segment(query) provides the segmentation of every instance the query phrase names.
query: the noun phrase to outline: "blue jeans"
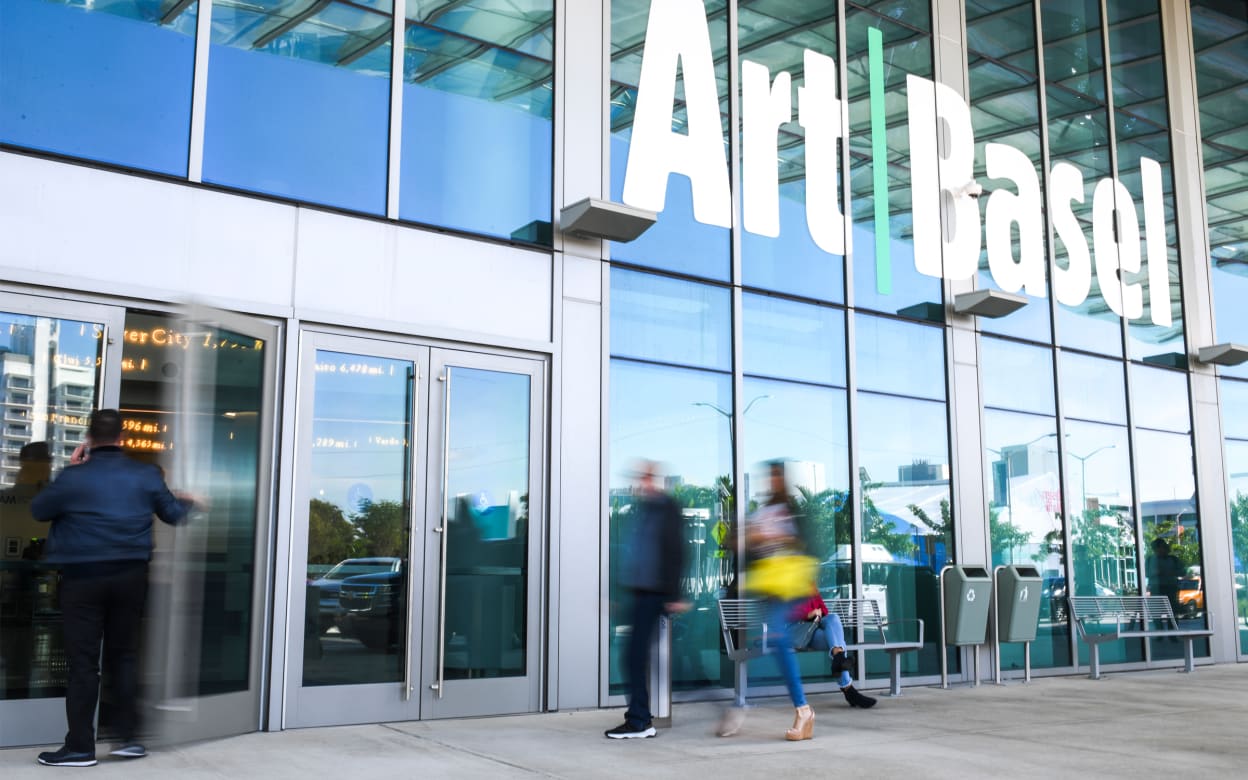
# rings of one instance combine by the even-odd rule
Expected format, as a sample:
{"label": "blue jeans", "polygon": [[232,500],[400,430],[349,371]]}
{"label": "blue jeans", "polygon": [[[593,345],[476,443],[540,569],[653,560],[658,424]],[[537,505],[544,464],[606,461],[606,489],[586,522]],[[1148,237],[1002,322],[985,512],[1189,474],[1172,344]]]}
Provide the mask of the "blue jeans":
{"label": "blue jeans", "polygon": [[626,668],[628,691],[628,706],[625,717],[627,722],[634,728],[644,728],[649,726],[652,720],[648,686],[648,670],[652,641],[665,607],[666,598],[663,594],[634,590],[632,594],[631,628],[626,653]]}
{"label": "blue jeans", "polygon": [[[846,644],[843,624],[839,616],[834,613],[830,613],[822,618],[821,624],[811,638],[811,647],[829,651],[835,647],[845,648]],[[843,688],[852,683],[852,678],[847,671],[842,671],[838,683]]]}
{"label": "blue jeans", "polygon": [[793,610],[805,599],[798,599],[789,601],[773,598],[768,600],[767,610],[768,642],[793,704],[796,707],[804,706],[806,702],[795,653],[788,631],[788,619]]}

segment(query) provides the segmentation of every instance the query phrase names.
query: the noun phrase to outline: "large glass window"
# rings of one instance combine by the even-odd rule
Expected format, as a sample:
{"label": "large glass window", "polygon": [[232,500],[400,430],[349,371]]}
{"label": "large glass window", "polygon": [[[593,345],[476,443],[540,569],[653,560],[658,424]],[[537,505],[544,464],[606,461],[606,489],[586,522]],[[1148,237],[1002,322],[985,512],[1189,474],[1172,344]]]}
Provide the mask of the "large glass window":
{"label": "large glass window", "polygon": [[[843,310],[746,294],[743,300],[743,394],[744,457],[749,476],[741,494],[749,512],[765,499],[768,461],[781,460],[785,463],[786,482],[805,514],[811,552],[820,562],[818,586],[827,597],[850,597],[854,594],[853,518],[851,498],[845,358],[845,316]],[[805,652],[797,657],[806,682],[833,681],[825,655]],[[751,680],[763,683],[780,683],[772,665],[759,664],[751,668]]]}
{"label": "large glass window", "polygon": [[178,176],[187,174],[197,3],[162,3],[149,0],[109,0],[103,3],[78,0],[4,0],[0,5],[0,142]]}
{"label": "large glass window", "polygon": [[[1047,235],[1043,225],[1043,161],[1041,145],[1041,116],[1034,8],[1031,2],[1015,0],[969,0],[966,4],[970,112],[976,142],[974,175],[987,192],[1005,188],[1002,197],[989,194],[980,198],[981,219],[993,218],[994,225],[1003,219],[1032,216],[1019,213],[1020,209],[1033,210],[1026,198],[1035,198],[1040,211],[1031,222],[1012,221],[1008,230],[1009,259],[994,252],[997,264],[1022,262],[1043,264],[1047,278]],[[1007,317],[978,320],[982,330],[1047,342],[1051,339],[1050,309],[1045,299],[1032,299],[1031,304]],[[1034,180],[1021,183],[1009,178],[992,178],[987,175],[988,144],[1005,144],[1026,156],[1035,174]],[[989,249],[998,237],[988,230],[980,258],[976,287],[999,289],[989,263]],[[994,171],[1002,164],[994,160]]]}
{"label": "large glass window", "polygon": [[[1066,666],[1070,663],[1070,637],[1067,620],[1063,514],[1061,505],[1059,455],[1056,425],[1052,350],[985,337],[980,341],[984,406],[985,484],[989,486],[988,516],[993,565],[1035,565],[1043,575],[1039,629],[1033,647],[1033,663],[1041,667]],[[1021,668],[1025,665],[1022,645],[1002,644],[1002,668]]]}
{"label": "large glass window", "polygon": [[[1218,341],[1248,342],[1248,308],[1242,304],[1248,297],[1248,192],[1242,184],[1248,176],[1248,48],[1242,44],[1248,34],[1248,6],[1216,0],[1192,0],[1191,19],[1199,97],[1200,126],[1215,318]],[[1220,369],[1223,374],[1248,377],[1248,363],[1237,367]],[[1233,413],[1224,405],[1226,414]]]}
{"label": "large glass window", "polygon": [[[1071,547],[1069,566],[1074,580],[1065,590],[1064,596],[1140,595],[1141,587],[1138,563],[1123,364],[1119,361],[1066,352],[1060,354],[1061,392],[1064,419],[1062,448],[1065,470],[1064,505]],[[1100,660],[1108,662],[1143,660],[1142,645],[1139,641],[1104,643]],[[1079,663],[1088,663],[1087,646],[1079,642]]]}
{"label": "large glass window", "polygon": [[846,4],[846,30],[853,228],[854,299],[857,306],[893,313],[924,303],[941,302],[941,280],[919,274],[914,263],[915,252],[940,250],[914,246],[911,207],[910,155],[906,95],[906,75],[933,77],[930,3],[916,0],[909,2],[859,2]]}
{"label": "large glass window", "polygon": [[203,181],[373,214],[385,213],[393,11],[392,0],[306,2],[302,0],[269,0],[262,4],[233,0],[217,0],[213,5],[203,165]]}
{"label": "large glass window", "polygon": [[[1075,223],[1065,237],[1059,232],[1054,245],[1057,268],[1073,271],[1080,256],[1092,263],[1094,199],[1098,181],[1113,176],[1101,20],[1098,2],[1086,0],[1057,0],[1040,4],[1050,162],[1055,170],[1062,162],[1075,166],[1082,175],[1083,188],[1072,187],[1078,196],[1055,206],[1068,207]],[[1122,356],[1122,319],[1109,308],[1095,272],[1091,272],[1088,296],[1079,304],[1059,304],[1057,335],[1061,345]]]}
{"label": "large glass window", "polygon": [[[1224,412],[1225,460],[1228,479],[1236,601],[1236,611],[1240,653],[1248,653],[1248,418],[1241,411],[1237,414]],[[1223,378],[1220,384],[1222,406],[1225,411],[1248,409],[1248,383]]]}
{"label": "large glass window", "polygon": [[539,243],[549,243],[552,199],[553,0],[530,0],[502,3],[491,0],[441,0],[407,4],[403,64],[403,115],[399,212],[402,219]]}
{"label": "large glass window", "polygon": [[640,458],[661,462],[666,473],[663,487],[679,501],[685,521],[685,572],[682,585],[694,608],[673,623],[673,686],[678,690],[731,686],[733,666],[721,652],[717,601],[736,580],[732,541],[727,528],[732,519],[732,456],[733,446],[730,307],[728,290],[616,269],[612,273],[612,349],[610,395],[609,685],[612,694],[624,693],[624,654],[629,630],[628,597],[618,580],[631,530],[630,515],[633,493],[632,468]]}
{"label": "large glass window", "polygon": [[[821,126],[818,110],[821,105],[836,111],[834,121],[840,124],[839,103],[832,102],[840,93],[837,44],[838,2],[795,3],[790,0],[740,0],[738,13],[739,51],[750,104],[742,109],[747,128],[743,136],[745,219],[741,240],[743,282],[751,286],[832,301],[843,301],[843,254],[820,247],[813,237],[817,233],[825,244],[833,245],[829,234],[843,235],[844,229],[836,223],[844,211],[842,192],[842,141],[832,139],[829,126]],[[788,119],[764,114],[761,82],[765,68],[769,89],[778,89],[782,72],[788,77]],[[777,235],[760,234],[773,219]],[[828,61],[816,62],[807,51],[824,56]],[[758,160],[768,171],[753,167]],[[806,126],[812,127],[809,139]]]}
{"label": "large glass window", "polygon": [[[724,143],[723,184],[727,187],[728,60],[727,0],[704,0],[705,26],[697,19],[677,31],[668,24],[666,33],[662,30],[665,20],[658,15],[656,30],[647,32],[653,0],[612,0],[611,5],[610,182],[612,200],[621,201],[632,148],[633,130],[644,51],[648,41],[674,35],[690,35],[687,47],[697,62],[654,64],[660,70],[652,97],[662,103],[661,92],[672,79],[676,81],[671,105],[657,105],[657,112],[670,111],[673,134],[707,133],[709,128],[690,128],[687,101],[687,78],[692,69],[709,68],[713,71],[715,100],[719,108],[719,139]],[[727,229],[697,221],[694,217],[693,194],[688,175],[669,175],[661,220],[638,239],[628,243],[611,243],[612,259],[720,280],[730,278],[730,235]],[[706,97],[701,90],[710,89],[701,77],[696,80],[699,98]],[[664,7],[684,9],[689,3],[672,3]],[[703,30],[709,31],[709,40],[703,39]],[[682,15],[678,24],[687,21]]]}
{"label": "large glass window", "polygon": [[[859,371],[855,422],[858,429],[859,468],[854,485],[861,521],[862,597],[874,598],[890,619],[921,618],[928,627],[939,626],[937,573],[953,558],[948,428],[943,363],[943,329],[860,314],[855,317],[856,339],[855,348]],[[939,674],[938,632],[928,630],[926,648],[901,662],[908,673]],[[869,675],[886,676],[887,659],[866,657]],[[909,381],[896,382],[900,367],[909,367]]]}
{"label": "large glass window", "polygon": [[[1124,236],[1130,236],[1132,217],[1138,221],[1140,239],[1139,250],[1143,256],[1140,271],[1122,273],[1123,285],[1140,285],[1143,293],[1143,317],[1128,321],[1128,356],[1145,360],[1170,353],[1185,354],[1171,159],[1168,112],[1159,1],[1155,0],[1106,0],[1116,145],[1117,174],[1129,196],[1130,202],[1118,201],[1118,208],[1128,223]],[[1152,226],[1163,232],[1164,256],[1155,259],[1164,265],[1164,270],[1150,269],[1147,249],[1148,209],[1150,205],[1149,176],[1159,177],[1161,203],[1156,204],[1165,224]],[[1165,285],[1170,292],[1152,301],[1153,287]],[[1155,325],[1154,318],[1169,316],[1169,325]],[[1134,253],[1134,247],[1123,246],[1124,253]],[[1154,306],[1169,310],[1155,313]],[[1144,159],[1158,165],[1143,164]]]}

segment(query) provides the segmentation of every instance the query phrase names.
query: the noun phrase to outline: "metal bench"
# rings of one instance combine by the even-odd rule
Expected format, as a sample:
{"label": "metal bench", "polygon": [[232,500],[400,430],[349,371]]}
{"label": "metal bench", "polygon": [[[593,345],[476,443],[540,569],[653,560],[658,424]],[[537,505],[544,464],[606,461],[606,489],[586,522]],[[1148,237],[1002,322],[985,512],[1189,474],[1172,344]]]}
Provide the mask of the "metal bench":
{"label": "metal bench", "polygon": [[[900,653],[921,649],[924,643],[924,624],[921,618],[889,621],[882,619],[876,599],[825,599],[829,612],[839,615],[846,633],[846,652],[874,650],[886,650],[891,656],[889,695],[899,696],[901,692]],[[744,662],[770,652],[769,638],[778,631],[788,631],[788,624],[777,627],[768,626],[766,622],[766,602],[758,599],[720,599],[719,604],[721,626],[728,657],[736,664],[735,685],[737,705],[743,706],[745,685]],[[898,639],[894,630],[898,625],[910,623],[917,625],[917,641]],[[861,635],[862,641],[853,641]],[[890,640],[889,631],[895,634]]]}
{"label": "metal bench", "polygon": [[[1212,636],[1213,631],[1205,629],[1187,629],[1179,627],[1168,598],[1164,596],[1070,596],[1068,602],[1079,636],[1088,645],[1091,654],[1090,675],[1091,679],[1101,679],[1099,649],[1102,643],[1123,639],[1172,638],[1185,640],[1185,657],[1184,672],[1194,672],[1194,639]],[[1112,619],[1113,626],[1111,631],[1096,631],[1095,626],[1107,626]]]}

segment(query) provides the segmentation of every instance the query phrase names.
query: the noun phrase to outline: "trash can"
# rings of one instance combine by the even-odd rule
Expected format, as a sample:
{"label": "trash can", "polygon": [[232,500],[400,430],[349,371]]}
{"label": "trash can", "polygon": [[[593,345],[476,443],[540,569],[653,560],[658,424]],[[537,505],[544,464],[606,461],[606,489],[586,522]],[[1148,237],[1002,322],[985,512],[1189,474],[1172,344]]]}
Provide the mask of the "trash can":
{"label": "trash can", "polygon": [[1010,565],[1000,570],[997,581],[998,617],[997,625],[999,642],[1034,642],[1037,635],[1040,606],[1043,600],[1041,596],[1042,578],[1038,569],[1033,566]]}
{"label": "trash can", "polygon": [[986,640],[992,590],[992,579],[987,569],[979,566],[951,566],[945,573],[944,594],[944,645],[981,645]]}
{"label": "trash can", "polygon": [[672,618],[669,614],[660,617],[651,650],[649,673],[650,705],[653,725],[657,728],[671,728],[672,682]]}

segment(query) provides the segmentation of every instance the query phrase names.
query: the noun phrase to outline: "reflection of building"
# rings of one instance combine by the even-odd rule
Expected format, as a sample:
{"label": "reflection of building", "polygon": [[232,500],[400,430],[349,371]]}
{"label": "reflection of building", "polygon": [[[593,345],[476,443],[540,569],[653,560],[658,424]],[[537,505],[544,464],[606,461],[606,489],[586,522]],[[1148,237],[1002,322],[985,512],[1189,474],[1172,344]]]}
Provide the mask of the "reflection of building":
{"label": "reflection of building", "polygon": [[58,350],[60,336],[57,321],[40,318],[32,325],[19,325],[11,336],[8,348],[0,352],[0,405],[3,427],[0,440],[4,455],[0,484],[12,485],[18,469],[18,454],[22,446],[33,441],[48,441],[54,471],[63,468],[75,448],[83,441],[95,389],[95,354],[64,354]]}

